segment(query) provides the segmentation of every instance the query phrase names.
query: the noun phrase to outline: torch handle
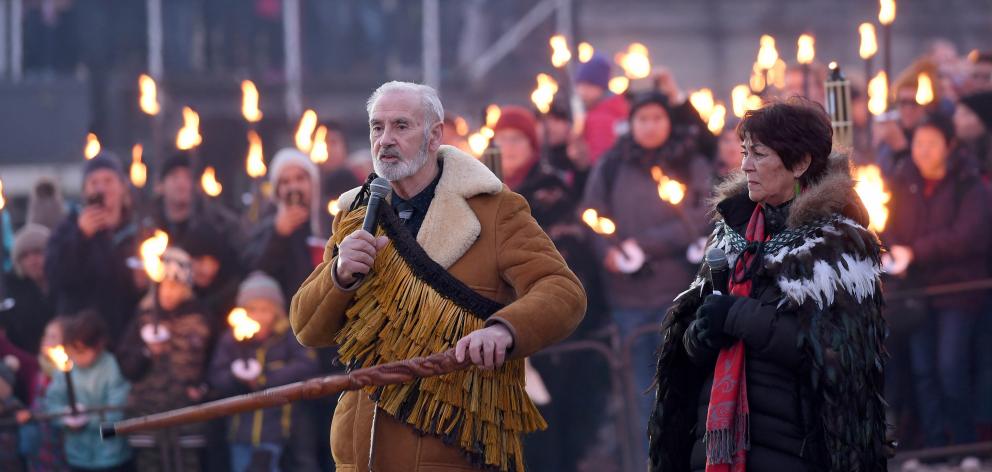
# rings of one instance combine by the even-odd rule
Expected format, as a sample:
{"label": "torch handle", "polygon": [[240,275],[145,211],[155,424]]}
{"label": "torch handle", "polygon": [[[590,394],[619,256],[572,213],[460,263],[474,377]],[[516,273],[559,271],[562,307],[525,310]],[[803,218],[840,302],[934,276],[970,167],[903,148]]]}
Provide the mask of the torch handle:
{"label": "torch handle", "polygon": [[79,411],[78,412],[77,399],[75,393],[74,385],[72,380],[71,369],[69,369],[64,371],[65,378],[66,382],[67,392],[67,398],[72,415],[78,415]]}
{"label": "torch handle", "polygon": [[446,374],[467,368],[472,363],[467,359],[461,363],[456,360],[453,348],[444,352],[423,357],[394,362],[353,371],[347,374],[328,376],[295,383],[188,407],[125,420],[111,424],[101,424],[101,437],[108,438],[118,435],[154,430],[203,421],[244,412],[284,405],[295,401],[319,398],[369,386],[383,386],[409,382],[416,379]]}

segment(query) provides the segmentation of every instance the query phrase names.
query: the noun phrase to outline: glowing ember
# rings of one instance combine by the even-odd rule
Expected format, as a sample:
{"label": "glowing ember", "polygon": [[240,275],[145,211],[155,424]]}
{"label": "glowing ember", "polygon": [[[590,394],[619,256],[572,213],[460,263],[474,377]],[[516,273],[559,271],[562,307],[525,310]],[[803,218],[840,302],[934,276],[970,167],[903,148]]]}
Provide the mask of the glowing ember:
{"label": "glowing ember", "polygon": [[535,106],[542,113],[548,113],[555,94],[558,90],[558,83],[548,74],[541,73],[536,77],[537,86],[531,95],[531,99]]}
{"label": "glowing ember", "polygon": [[920,105],[927,105],[934,101],[934,92],[932,80],[928,74],[920,72],[917,79],[918,85],[915,100]]}
{"label": "glowing ember", "polygon": [[241,85],[243,95],[242,110],[242,114],[248,122],[257,122],[261,120],[263,115],[259,107],[259,93],[254,83],[250,80],[244,80]]}
{"label": "glowing ember", "polygon": [[551,59],[552,65],[556,68],[564,67],[570,60],[572,56],[571,52],[570,52],[566,38],[562,35],[556,35],[551,37],[549,43],[553,50]]}
{"label": "glowing ember", "polygon": [[658,194],[661,199],[673,205],[677,205],[684,199],[687,187],[683,184],[665,175],[660,167],[654,166],[651,170],[653,179],[658,183]]}
{"label": "glowing ember", "polygon": [[883,114],[887,108],[888,92],[887,77],[884,71],[879,71],[877,75],[869,81],[868,88],[868,94],[869,98],[868,105],[869,111],[876,116]]}
{"label": "glowing ember", "polygon": [[484,151],[488,148],[489,144],[489,138],[485,136],[480,132],[477,132],[470,135],[467,140],[469,147],[473,154],[477,156],[481,156]]}
{"label": "glowing ember", "polygon": [[132,162],[129,170],[131,183],[137,188],[142,188],[145,186],[147,179],[147,166],[142,161],[143,147],[140,143],[134,145],[132,148]]}
{"label": "glowing ember", "polygon": [[318,124],[318,118],[316,113],[313,109],[308,109],[303,113],[295,135],[295,142],[298,149],[305,153],[309,153],[313,145],[313,136]]}
{"label": "glowing ember", "polygon": [[339,202],[336,198],[328,202],[327,209],[328,213],[332,216],[336,216],[340,211]]}
{"label": "glowing ember", "polygon": [[309,156],[312,162],[316,164],[321,164],[327,161],[329,157],[329,152],[326,138],[328,130],[325,125],[320,125],[314,135],[314,139],[312,148]]}
{"label": "glowing ember", "polygon": [[589,208],[582,213],[582,219],[592,230],[598,234],[607,235],[612,235],[617,230],[614,222],[608,218],[599,216],[597,210]]}
{"label": "glowing ember", "polygon": [[877,52],[878,47],[876,37],[875,28],[873,24],[869,22],[865,22],[860,25],[858,30],[860,37],[860,41],[859,54],[861,58],[866,60],[874,56]]}
{"label": "glowing ember", "polygon": [[629,45],[626,52],[618,53],[615,59],[624,71],[626,76],[631,79],[640,79],[650,76],[651,66],[648,50],[646,46],[636,42]]}
{"label": "glowing ember", "polygon": [[249,130],[248,134],[249,148],[246,160],[246,169],[248,176],[254,179],[260,178],[265,176],[267,169],[263,159],[263,149],[261,139],[255,130]]}
{"label": "glowing ember", "polygon": [[762,35],[759,41],[760,46],[757,58],[757,63],[760,68],[766,70],[771,69],[779,58],[774,38],[769,35]]}
{"label": "glowing ember", "polygon": [[692,92],[689,97],[690,102],[704,121],[708,121],[713,111],[715,103],[712,91],[708,88],[703,88],[695,92]]}
{"label": "glowing ember", "polygon": [[140,246],[139,251],[146,273],[153,282],[159,283],[164,279],[165,269],[161,257],[168,245],[168,236],[163,230],[156,230],[153,236],[142,242]]}
{"label": "glowing ember", "polygon": [[157,115],[160,111],[160,105],[157,98],[157,86],[153,78],[146,74],[139,75],[139,108],[145,113],[152,116]]}
{"label": "glowing ember", "polygon": [[501,108],[497,105],[491,104],[486,108],[485,117],[485,126],[489,128],[494,128],[499,120],[501,116]]}
{"label": "glowing ember", "polygon": [[815,40],[813,36],[808,34],[803,34],[798,38],[797,45],[798,48],[797,53],[797,62],[801,64],[811,64],[815,57]]}
{"label": "glowing ember", "polygon": [[713,135],[718,135],[722,132],[725,125],[726,112],[727,112],[725,105],[721,103],[717,103],[713,108],[713,110],[707,122],[707,126]]}
{"label": "glowing ember", "polygon": [[613,93],[617,95],[623,94],[628,89],[630,81],[626,76],[618,76],[611,79],[608,83],[608,89]]}
{"label": "glowing ember", "polygon": [[592,45],[587,42],[582,42],[577,46],[578,52],[578,58],[581,63],[585,63],[591,60],[593,56],[595,51]]}
{"label": "glowing ember", "polygon": [[101,144],[97,136],[93,133],[88,133],[86,137],[86,143],[84,149],[84,155],[87,160],[93,159],[100,153],[101,149]]}
{"label": "glowing ember", "polygon": [[887,191],[879,166],[874,165],[855,168],[856,191],[868,211],[869,217],[869,228],[877,232],[884,231],[889,214],[887,205],[891,198],[891,193]]}
{"label": "glowing ember", "polygon": [[205,168],[201,178],[201,186],[204,192],[211,197],[216,197],[222,194],[223,187],[216,179],[216,172],[214,167],[209,166]]}
{"label": "glowing ember", "polygon": [[199,116],[191,107],[184,107],[182,111],[184,124],[177,134],[176,141],[176,147],[181,150],[189,150],[194,148],[202,143],[202,137],[199,133],[199,125],[200,121]]}
{"label": "glowing ember", "polygon": [[244,341],[252,338],[259,331],[261,327],[259,323],[250,317],[245,309],[240,307],[235,307],[230,313],[227,319],[228,324],[232,327],[233,335],[237,341]]}
{"label": "glowing ember", "polygon": [[880,0],[880,5],[878,17],[879,22],[884,25],[890,25],[894,21],[896,14],[896,4],[894,0]]}
{"label": "glowing ember", "polygon": [[67,372],[71,370],[73,366],[72,362],[65,350],[63,345],[57,345],[46,349],[46,355],[57,369],[62,372]]}

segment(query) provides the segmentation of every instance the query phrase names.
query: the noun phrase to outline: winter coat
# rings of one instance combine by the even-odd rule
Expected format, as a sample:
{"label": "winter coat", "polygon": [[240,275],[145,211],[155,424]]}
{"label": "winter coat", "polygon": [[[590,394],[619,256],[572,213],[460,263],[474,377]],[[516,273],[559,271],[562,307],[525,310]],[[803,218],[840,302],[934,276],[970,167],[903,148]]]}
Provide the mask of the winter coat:
{"label": "winter coat", "polygon": [[102,230],[89,239],[83,235],[77,224],[79,212],[74,209],[51,235],[47,248],[45,268],[57,313],[73,314],[86,309],[95,309],[106,321],[111,346],[115,346],[133,314],[139,297],[139,292],[135,285],[132,269],[127,266],[127,259],[137,255],[135,228],[124,219],[125,225],[113,231]]}
{"label": "winter coat", "polygon": [[[276,328],[269,338],[261,342],[252,340],[237,342],[230,331],[225,332],[220,339],[210,366],[209,382],[214,394],[223,397],[250,392],[248,387],[236,378],[231,371],[231,365],[238,359],[253,358],[262,366],[262,372],[257,381],[260,389],[284,385],[317,376],[319,372],[315,352],[302,346],[290,332],[288,322],[284,320]],[[238,414],[228,419],[229,429],[229,442],[256,446],[262,443],[285,444],[295,423],[299,421],[312,421],[302,415],[306,412],[300,406],[291,403],[282,406]]]}
{"label": "winter coat", "polygon": [[251,271],[260,269],[278,281],[287,301],[291,298],[314,269],[314,263],[308,239],[311,235],[311,227],[304,223],[288,236],[281,236],[275,229],[275,214],[261,221],[250,238],[244,253],[245,266]]}
{"label": "winter coat", "polygon": [[629,112],[629,106],[625,97],[621,95],[613,95],[602,99],[587,111],[582,132],[582,137],[586,144],[590,163],[595,163],[606,151],[612,147],[619,136],[625,131]]}
{"label": "winter coat", "polygon": [[0,324],[7,333],[7,337],[16,345],[23,350],[33,355],[38,355],[40,343],[46,325],[54,316],[54,307],[51,299],[34,281],[11,272],[5,275],[6,296],[14,300],[15,304],[10,310],[0,313]]}
{"label": "winter coat", "polygon": [[[866,230],[867,216],[854,191],[846,159],[834,158],[826,176],[791,202],[784,225],[765,224],[773,238],[755,249],[763,261],[753,274],[751,296],[736,298],[723,326],[724,333],[744,341],[746,382],[750,412],[747,466],[748,471],[885,471],[886,463],[883,446],[885,438],[885,404],[882,398],[885,324],[881,315],[880,246],[874,234]],[[662,324],[663,343],[658,361],[656,406],[649,423],[651,471],[704,471],[706,458],[703,440],[717,352],[697,342],[691,324],[703,299],[713,290],[703,268],[697,280],[678,298]],[[748,244],[742,237],[756,204],[749,200],[742,174],[719,189],[716,226],[709,245],[726,251],[731,269]]]}
{"label": "winter coat", "polygon": [[[579,282],[566,265],[550,240],[531,217],[524,199],[509,190],[478,160],[450,146],[441,146],[437,156],[443,160],[443,171],[430,206],[416,239],[429,257],[457,279],[482,296],[506,305],[487,320],[487,325],[500,322],[511,331],[515,342],[508,359],[521,359],[568,336],[579,323],[585,310],[585,295]],[[381,411],[376,420],[374,470],[383,472],[406,471],[419,472],[476,470],[462,449],[444,444],[438,437],[419,434],[412,427]],[[342,291],[333,284],[331,272],[334,268],[336,247],[328,246],[323,261],[303,285],[291,302],[290,319],[295,334],[303,345],[318,347],[333,344],[336,333],[346,324],[345,311],[354,299],[355,291]],[[374,402],[363,392],[347,392],[340,398],[332,423],[331,445],[338,472],[368,470]],[[360,189],[354,189],[341,197],[343,210],[349,208]],[[341,211],[335,221],[335,228],[349,212]]]}
{"label": "winter coat", "polygon": [[[949,157],[947,176],[934,187],[932,195],[925,195],[926,182],[913,162],[908,156],[901,159],[887,183],[891,187],[892,198],[889,204],[890,218],[882,236],[887,245],[906,245],[913,250],[913,258],[904,280],[897,280],[900,289],[914,289],[928,286],[982,279],[988,277],[989,204],[988,191],[970,157],[958,150]],[[986,293],[973,291],[929,298],[930,305],[939,310],[977,311],[984,307]]]}
{"label": "winter coat", "polygon": [[[595,237],[595,256],[600,264],[604,260],[608,249],[628,239],[634,239],[646,255],[645,266],[635,274],[615,274],[603,271],[604,284],[611,308],[655,309],[668,306],[674,298],[692,279],[692,268],[686,257],[689,246],[705,234],[705,212],[703,203],[710,191],[710,172],[704,159],[693,151],[694,147],[683,137],[673,135],[659,150],[644,150],[627,134],[596,164],[588,181],[581,209],[595,208],[600,216],[609,218],[616,224],[616,232],[610,237]],[[651,173],[656,165],[665,175],[687,186],[685,198],[677,206],[659,199],[658,186]]]}
{"label": "winter coat", "polygon": [[[66,460],[72,466],[82,468],[108,468],[120,465],[131,459],[131,451],[124,437],[101,439],[99,431],[101,422],[114,422],[124,418],[124,411],[112,410],[99,415],[90,415],[88,423],[81,430],[73,430],[66,427],[64,437]],[[120,407],[125,405],[130,391],[130,385],[123,376],[113,355],[103,351],[92,366],[85,368],[76,366],[71,372],[77,403],[93,408],[104,407]],[[46,392],[45,405],[48,413],[62,413],[68,410],[67,384],[63,374],[57,373]],[[64,425],[63,420],[55,420],[55,424]]]}

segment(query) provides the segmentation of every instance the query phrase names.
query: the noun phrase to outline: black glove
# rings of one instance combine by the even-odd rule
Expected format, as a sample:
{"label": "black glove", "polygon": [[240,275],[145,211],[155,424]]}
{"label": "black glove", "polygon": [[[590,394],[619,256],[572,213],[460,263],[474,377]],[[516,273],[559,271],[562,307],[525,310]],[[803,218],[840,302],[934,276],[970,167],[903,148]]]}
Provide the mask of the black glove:
{"label": "black glove", "polygon": [[718,350],[730,346],[736,339],[724,331],[724,325],[730,310],[738,297],[727,295],[709,295],[697,310],[696,319],[692,324],[691,328],[695,329],[695,334],[700,341],[712,349]]}

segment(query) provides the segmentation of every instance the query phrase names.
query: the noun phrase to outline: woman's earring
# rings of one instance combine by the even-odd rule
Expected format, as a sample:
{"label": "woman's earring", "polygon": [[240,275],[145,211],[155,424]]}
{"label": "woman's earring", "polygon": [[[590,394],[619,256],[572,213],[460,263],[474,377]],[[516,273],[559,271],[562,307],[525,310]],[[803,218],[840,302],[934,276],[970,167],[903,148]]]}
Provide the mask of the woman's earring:
{"label": "woman's earring", "polygon": [[794,187],[795,191],[795,196],[797,196],[798,197],[801,193],[801,186],[800,181],[796,178]]}

